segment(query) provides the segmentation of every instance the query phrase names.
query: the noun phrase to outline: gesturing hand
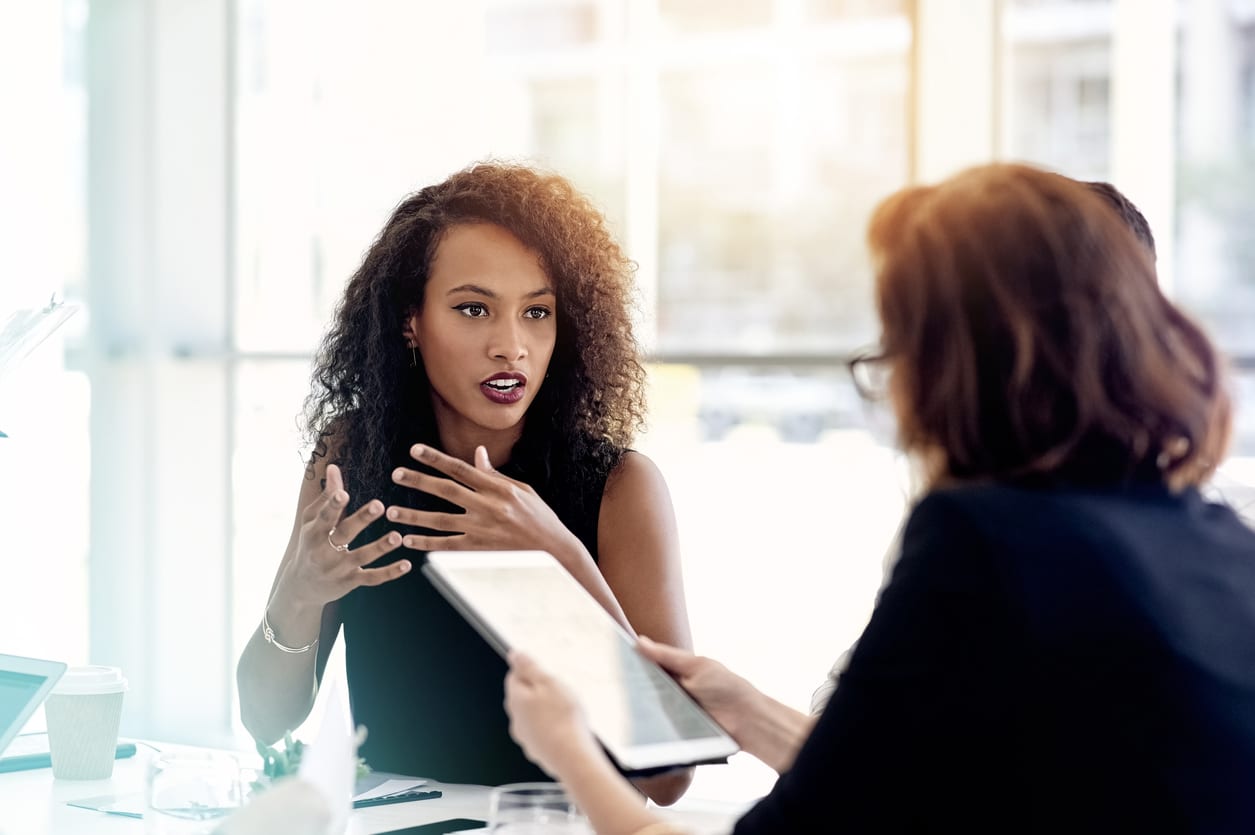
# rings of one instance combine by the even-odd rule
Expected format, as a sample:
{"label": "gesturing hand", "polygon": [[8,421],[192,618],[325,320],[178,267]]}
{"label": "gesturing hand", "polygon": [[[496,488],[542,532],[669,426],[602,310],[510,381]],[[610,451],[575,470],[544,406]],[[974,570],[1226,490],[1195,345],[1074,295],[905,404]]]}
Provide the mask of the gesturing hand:
{"label": "gesturing hand", "polygon": [[569,550],[574,536],[531,486],[508,477],[494,470],[483,447],[476,447],[475,466],[423,445],[415,445],[410,451],[414,458],[450,476],[446,479],[405,468],[397,468],[392,476],[396,483],[436,496],[464,509],[465,513],[443,513],[393,506],[387,509],[388,518],[399,523],[455,534],[451,536],[409,534],[402,539],[405,547],[422,550],[547,550],[559,557]]}
{"label": "gesturing hand", "polygon": [[401,545],[401,536],[395,531],[359,548],[349,550],[347,546],[369,523],[380,516],[384,509],[381,502],[373,500],[346,518],[342,518],[349,496],[343,488],[343,481],[338,466],[327,465],[323,492],[304,508],[295,555],[286,570],[283,580],[288,592],[305,604],[321,606],[338,599],[358,586],[375,586],[398,578],[411,570],[409,560],[401,560],[379,568],[363,568]]}

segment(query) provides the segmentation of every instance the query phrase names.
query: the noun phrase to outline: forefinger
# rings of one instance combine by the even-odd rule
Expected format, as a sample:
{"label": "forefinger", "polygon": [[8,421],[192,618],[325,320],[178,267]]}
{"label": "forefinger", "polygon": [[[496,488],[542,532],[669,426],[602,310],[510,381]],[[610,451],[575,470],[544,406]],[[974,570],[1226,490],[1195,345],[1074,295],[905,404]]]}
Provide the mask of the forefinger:
{"label": "forefinger", "polygon": [[332,489],[332,485],[328,482],[328,488],[325,492],[326,498],[316,515],[316,520],[322,528],[325,528],[327,533],[338,524],[348,502],[348,494],[341,488]]}
{"label": "forefinger", "polygon": [[530,657],[520,650],[512,650],[507,653],[507,662],[511,669],[520,670],[526,669],[530,667],[534,667],[534,662]]}
{"label": "forefinger", "polygon": [[324,491],[333,491],[337,489],[343,489],[343,479],[341,471],[337,464],[328,464],[325,470],[324,477]]}
{"label": "forefinger", "polygon": [[680,673],[695,656],[685,650],[668,645],[659,643],[645,636],[639,636],[637,642],[638,650],[644,655],[657,663],[669,672]]}
{"label": "forefinger", "polygon": [[[334,524],[335,532],[335,541],[331,544],[345,544],[353,542],[366,527],[383,514],[384,510],[383,503],[377,499],[373,499],[348,517],[341,519]],[[339,502],[333,502],[337,507]]]}
{"label": "forefinger", "polygon": [[511,650],[507,656],[507,661],[513,674],[517,676],[520,681],[528,683],[543,677],[543,672],[535,660],[520,650]]}
{"label": "forefinger", "polygon": [[474,491],[492,484],[493,475],[477,469],[468,463],[422,444],[416,444],[410,449],[411,457],[442,472]]}
{"label": "forefinger", "polygon": [[343,490],[343,483],[339,468],[335,465],[328,465],[324,474],[321,492],[306,505],[303,512],[304,521],[308,522],[322,516],[328,505],[332,503],[335,496]]}
{"label": "forefinger", "polygon": [[459,507],[466,508],[475,494],[473,489],[453,479],[436,476],[399,466],[393,472],[392,477],[394,482],[402,486],[417,490],[446,500]]}
{"label": "forefinger", "polygon": [[503,704],[508,714],[512,713],[511,708],[522,696],[522,692],[528,685],[516,669],[511,668],[507,673],[504,682],[504,695]]}
{"label": "forefinger", "polygon": [[412,567],[410,560],[399,560],[387,565],[375,568],[362,568],[358,574],[358,585],[365,586],[377,586],[390,581],[398,579],[410,571]]}

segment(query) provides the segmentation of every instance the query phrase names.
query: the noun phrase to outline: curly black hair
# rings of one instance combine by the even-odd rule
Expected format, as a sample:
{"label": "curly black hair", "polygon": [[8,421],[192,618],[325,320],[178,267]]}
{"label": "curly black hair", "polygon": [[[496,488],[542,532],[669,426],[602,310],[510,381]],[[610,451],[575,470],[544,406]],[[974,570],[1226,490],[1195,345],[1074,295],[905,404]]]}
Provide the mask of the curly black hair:
{"label": "curly black hair", "polygon": [[557,479],[554,495],[580,496],[589,479],[606,477],[644,423],[645,374],[631,326],[634,266],[611,235],[602,214],[562,176],[521,165],[493,161],[475,164],[405,198],[396,208],[349,282],[316,358],[312,390],[305,403],[305,431],[313,447],[310,466],[321,456],[341,466],[353,507],[367,501],[413,442],[438,444],[429,384],[421,363],[414,367],[402,333],[406,317],[421,306],[433,256],[447,229],[458,224],[486,222],[504,227],[537,253],[556,290],[557,336],[546,382],[531,406],[512,460],[526,457],[550,481]]}

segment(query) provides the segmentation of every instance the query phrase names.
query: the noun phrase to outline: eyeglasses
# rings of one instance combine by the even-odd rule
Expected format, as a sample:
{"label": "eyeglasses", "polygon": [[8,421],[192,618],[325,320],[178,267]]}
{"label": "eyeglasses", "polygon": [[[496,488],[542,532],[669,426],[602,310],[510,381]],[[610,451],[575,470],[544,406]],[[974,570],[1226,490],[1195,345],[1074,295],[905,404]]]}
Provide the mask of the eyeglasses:
{"label": "eyeglasses", "polygon": [[856,354],[846,361],[846,365],[858,394],[866,400],[881,400],[887,397],[891,368],[890,359],[881,349],[867,349]]}

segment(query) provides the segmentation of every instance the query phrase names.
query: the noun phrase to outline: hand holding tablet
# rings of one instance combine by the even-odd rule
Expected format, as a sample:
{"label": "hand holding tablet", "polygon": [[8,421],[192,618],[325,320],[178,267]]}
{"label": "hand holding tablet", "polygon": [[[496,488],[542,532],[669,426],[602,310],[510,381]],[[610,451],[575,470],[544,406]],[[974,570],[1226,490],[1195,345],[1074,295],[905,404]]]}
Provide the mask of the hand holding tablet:
{"label": "hand holding tablet", "polygon": [[634,640],[549,553],[538,551],[455,552],[431,552],[423,569],[434,585],[503,657],[512,649],[522,650],[573,692],[586,713],[590,729],[618,766],[626,772],[641,772],[723,760],[738,750],[735,742],[663,669],[637,651]]}

